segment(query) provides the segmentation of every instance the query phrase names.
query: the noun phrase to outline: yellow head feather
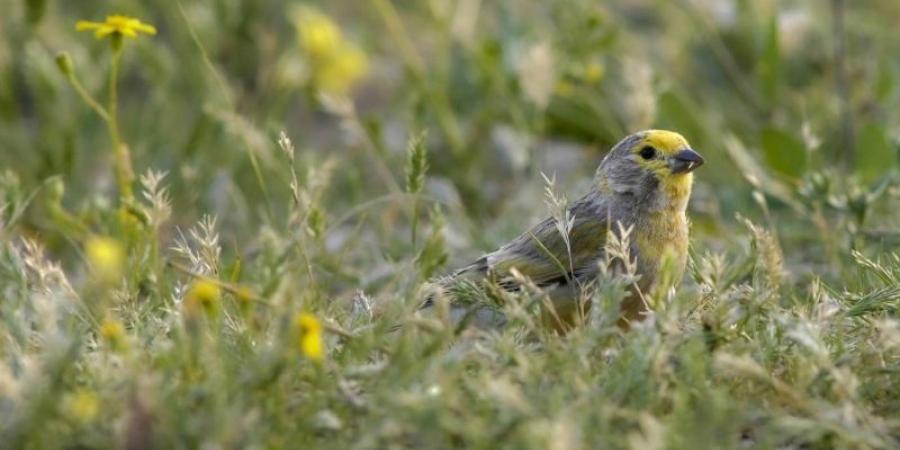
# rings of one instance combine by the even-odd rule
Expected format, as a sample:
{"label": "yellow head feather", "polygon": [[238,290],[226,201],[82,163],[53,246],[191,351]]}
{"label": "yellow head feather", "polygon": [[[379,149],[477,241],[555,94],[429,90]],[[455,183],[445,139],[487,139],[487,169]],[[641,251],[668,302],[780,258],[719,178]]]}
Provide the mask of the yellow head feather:
{"label": "yellow head feather", "polygon": [[689,148],[689,144],[681,134],[675,132],[664,130],[648,130],[644,139],[638,147],[639,148],[645,145],[651,145],[666,157],[670,156],[683,149]]}
{"label": "yellow head feather", "polygon": [[690,148],[688,142],[680,133],[664,130],[647,130],[645,138],[635,146],[633,151],[638,152],[646,146],[652,146],[658,152],[663,155],[663,159],[655,159],[647,161],[638,158],[639,164],[655,173],[660,182],[662,190],[666,193],[674,208],[682,208],[690,195],[694,175],[690,172],[673,174],[665,159],[682,150]]}

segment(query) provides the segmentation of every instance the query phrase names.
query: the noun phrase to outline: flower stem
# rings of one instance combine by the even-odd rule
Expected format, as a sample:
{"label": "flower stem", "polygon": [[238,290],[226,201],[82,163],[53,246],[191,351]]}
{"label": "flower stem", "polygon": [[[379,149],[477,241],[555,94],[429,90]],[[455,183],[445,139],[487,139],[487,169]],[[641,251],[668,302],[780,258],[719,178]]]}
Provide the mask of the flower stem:
{"label": "flower stem", "polygon": [[105,108],[96,101],[85,89],[76,76],[74,72],[70,72],[65,75],[75,90],[86,104],[90,107],[105,121],[109,121],[109,116]]}
{"label": "flower stem", "polygon": [[113,147],[115,162],[116,179],[121,202],[129,202],[134,198],[131,185],[134,177],[127,145],[121,141],[118,125],[117,115],[118,107],[117,82],[120,62],[123,48],[121,36],[114,36],[112,42],[113,51],[109,83],[109,98],[107,123]]}

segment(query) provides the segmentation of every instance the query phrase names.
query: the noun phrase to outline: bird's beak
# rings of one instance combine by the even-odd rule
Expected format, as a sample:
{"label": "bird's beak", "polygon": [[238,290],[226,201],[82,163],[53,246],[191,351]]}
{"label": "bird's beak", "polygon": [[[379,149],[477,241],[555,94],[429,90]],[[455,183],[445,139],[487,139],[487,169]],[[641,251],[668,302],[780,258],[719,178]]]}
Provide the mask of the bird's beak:
{"label": "bird's beak", "polygon": [[688,173],[700,166],[704,164],[704,158],[692,149],[683,149],[669,159],[669,165],[673,174]]}

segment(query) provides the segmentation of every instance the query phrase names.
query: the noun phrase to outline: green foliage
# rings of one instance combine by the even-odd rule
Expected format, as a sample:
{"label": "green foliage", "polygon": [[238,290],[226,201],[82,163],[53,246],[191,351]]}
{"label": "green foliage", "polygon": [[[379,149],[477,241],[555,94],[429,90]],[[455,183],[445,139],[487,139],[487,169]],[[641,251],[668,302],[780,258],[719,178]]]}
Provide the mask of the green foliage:
{"label": "green foliage", "polygon": [[860,129],[856,148],[860,148],[856,170],[862,181],[871,182],[881,178],[900,162],[900,154],[896,144],[889,142],[886,131],[883,126],[877,123],[867,123]]}
{"label": "green foliage", "polygon": [[797,178],[807,171],[807,151],[802,141],[789,132],[775,128],[767,127],[762,130],[760,139],[766,162],[770,168],[782,175],[793,178]]}
{"label": "green foliage", "polygon": [[[515,0],[510,2],[375,0],[368,9],[350,0],[311,3],[241,0],[213,2],[117,2],[17,0],[4,2],[0,26],[0,448],[807,448],[897,448],[900,444],[900,187],[897,1],[833,2]],[[679,130],[707,160],[697,173],[689,213],[693,229],[689,274],[676,291],[654,293],[655,315],[625,332],[615,324],[633,279],[601,272],[583,325],[562,336],[545,325],[544,292],[527,282],[519,293],[467,279],[445,287],[464,308],[453,308],[437,292],[433,312],[417,311],[439,278],[532,226],[546,214],[540,174],[555,175],[553,191],[578,198],[606,150],[628,132],[651,127]],[[102,21],[107,13],[125,13],[155,26],[159,33],[117,41],[122,54],[112,61],[109,42],[75,30],[77,20]]]}
{"label": "green foliage", "polygon": [[431,231],[420,252],[416,260],[418,266],[424,279],[427,279],[438,274],[438,270],[442,268],[446,263],[448,258],[444,236],[444,218],[439,208],[435,206],[430,215]]}

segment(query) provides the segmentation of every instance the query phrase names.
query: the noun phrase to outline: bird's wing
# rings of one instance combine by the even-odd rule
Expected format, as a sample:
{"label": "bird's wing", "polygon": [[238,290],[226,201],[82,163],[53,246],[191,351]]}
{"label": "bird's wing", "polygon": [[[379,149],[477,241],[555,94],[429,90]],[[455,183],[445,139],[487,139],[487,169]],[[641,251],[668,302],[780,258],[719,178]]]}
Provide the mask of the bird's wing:
{"label": "bird's wing", "polygon": [[569,210],[574,220],[572,228],[568,236],[569,242],[568,246],[554,218],[548,218],[496,251],[482,257],[474,263],[459,270],[454,276],[469,279],[486,276],[488,274],[495,276],[503,283],[515,286],[509,278],[510,271],[514,268],[540,286],[555,284],[563,284],[594,270],[598,259],[602,254],[606,239],[608,221],[601,203],[594,198],[577,201]]}

